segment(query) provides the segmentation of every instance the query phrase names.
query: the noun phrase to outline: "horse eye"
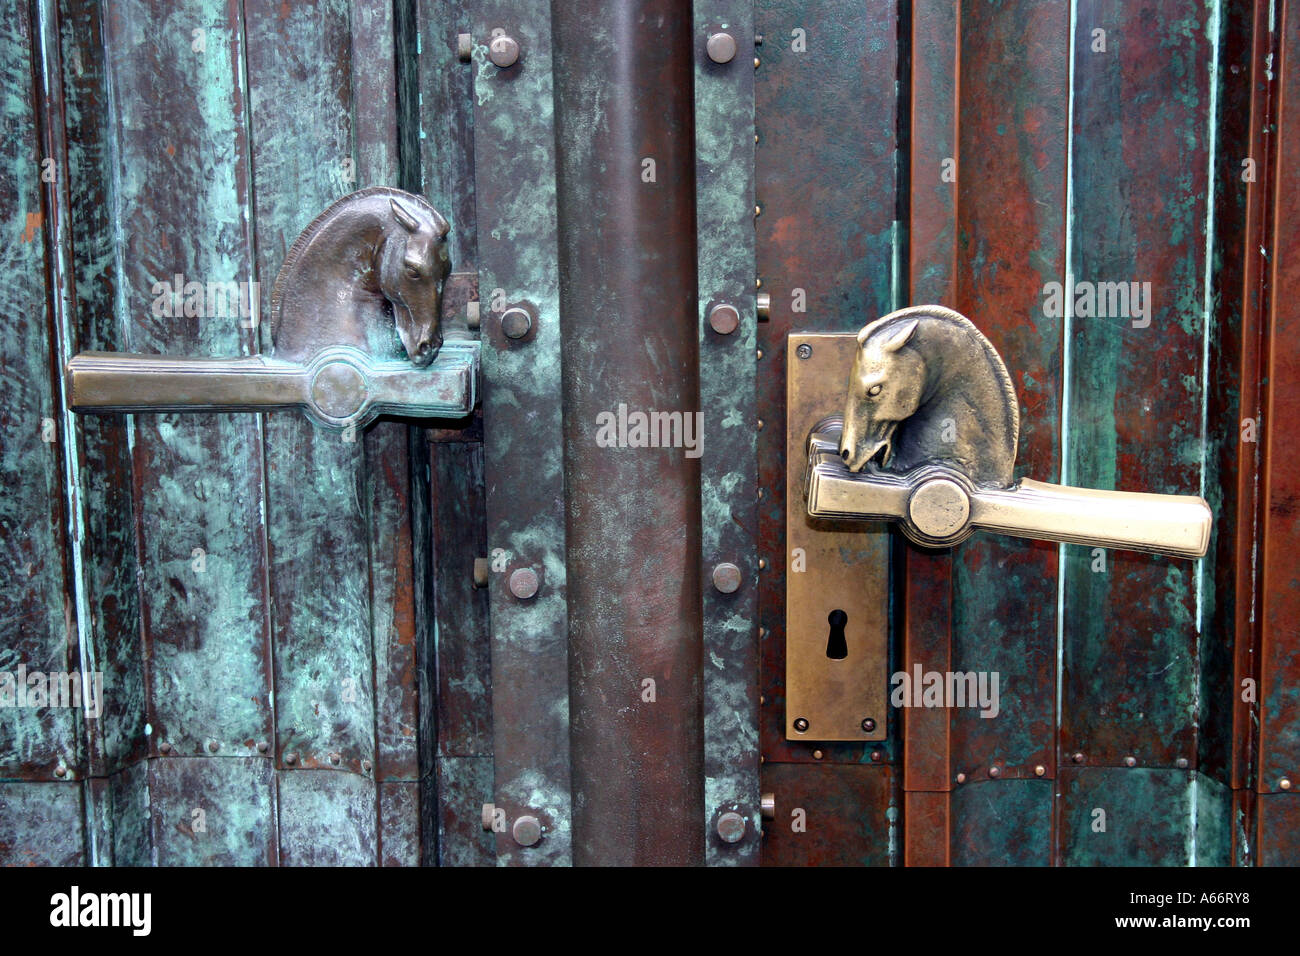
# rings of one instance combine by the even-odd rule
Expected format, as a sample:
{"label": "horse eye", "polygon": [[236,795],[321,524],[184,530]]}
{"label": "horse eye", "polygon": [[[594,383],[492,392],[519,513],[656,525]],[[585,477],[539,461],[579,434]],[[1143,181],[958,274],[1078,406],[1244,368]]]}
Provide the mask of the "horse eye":
{"label": "horse eye", "polygon": [[413,265],[406,266],[406,273],[409,278],[414,279],[420,279],[420,272],[419,268]]}
{"label": "horse eye", "polygon": [[870,397],[874,397],[880,394],[882,390],[883,386],[880,384],[873,385],[868,391],[867,394]]}

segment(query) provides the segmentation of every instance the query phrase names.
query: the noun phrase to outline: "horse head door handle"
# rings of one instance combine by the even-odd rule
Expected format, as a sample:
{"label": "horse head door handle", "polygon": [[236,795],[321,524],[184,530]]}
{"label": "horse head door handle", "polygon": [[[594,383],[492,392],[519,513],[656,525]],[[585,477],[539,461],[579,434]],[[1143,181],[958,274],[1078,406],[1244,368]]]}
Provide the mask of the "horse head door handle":
{"label": "horse head door handle", "polygon": [[272,296],[271,323],[273,354],[224,358],[163,356],[98,352],[76,354],[65,369],[70,408],[82,412],[252,411],[300,407],[318,424],[339,428],[360,426],[386,411],[408,416],[449,418],[467,416],[475,407],[480,343],[466,339],[443,341],[440,319],[443,284],[450,269],[445,239],[449,224],[421,197],[388,187],[372,187],[344,196],[319,215],[294,242],[277,276]]}
{"label": "horse head door handle", "polygon": [[1010,376],[994,347],[965,316],[940,306],[921,306],[894,312],[864,327],[858,335],[843,416],[821,422],[808,438],[807,511],[811,517],[898,520],[911,540],[930,547],[951,546],[980,528],[1016,536],[1166,554],[1184,558],[1202,558],[1208,547],[1213,515],[1201,497],[1084,489],[1012,478],[1019,430],[1019,406]]}

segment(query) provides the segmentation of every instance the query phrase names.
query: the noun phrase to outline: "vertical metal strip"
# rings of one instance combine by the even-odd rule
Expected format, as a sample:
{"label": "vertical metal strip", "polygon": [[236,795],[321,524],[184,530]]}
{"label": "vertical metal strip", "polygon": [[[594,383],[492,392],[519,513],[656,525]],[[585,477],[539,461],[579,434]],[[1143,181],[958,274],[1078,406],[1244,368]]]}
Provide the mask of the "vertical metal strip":
{"label": "vertical metal strip", "polygon": [[[551,25],[547,0],[486,0],[475,5],[472,28],[475,87],[475,157],[484,339],[483,378],[488,543],[492,561],[489,587],[492,639],[495,804],[506,824],[497,835],[498,863],[524,865],[569,864],[572,859],[569,715],[561,365]],[[520,44],[519,62],[500,70],[488,60],[488,46],[494,30],[503,31]],[[529,311],[532,327],[524,339],[507,339],[502,332],[502,314],[514,306]],[[541,842],[525,847],[513,838],[514,825],[524,816],[536,817],[542,828]],[[536,595],[517,598],[508,584],[516,572],[536,574]]]}
{"label": "vertical metal strip", "polygon": [[[758,706],[757,523],[755,242],[753,4],[742,0],[696,0],[694,7],[697,234],[700,405],[703,415],[704,453],[701,458],[701,555],[704,665],[703,669],[706,860],[708,865],[758,864],[760,843]],[[713,569],[726,562],[740,568],[740,586],[733,593],[722,593],[711,580]],[[736,51],[728,62],[714,63],[707,46],[711,34],[729,34]],[[743,836],[729,844],[719,834],[720,817],[737,813],[746,821]],[[728,333],[726,306],[736,309],[740,324]],[[714,309],[721,309],[718,324],[710,321]]]}

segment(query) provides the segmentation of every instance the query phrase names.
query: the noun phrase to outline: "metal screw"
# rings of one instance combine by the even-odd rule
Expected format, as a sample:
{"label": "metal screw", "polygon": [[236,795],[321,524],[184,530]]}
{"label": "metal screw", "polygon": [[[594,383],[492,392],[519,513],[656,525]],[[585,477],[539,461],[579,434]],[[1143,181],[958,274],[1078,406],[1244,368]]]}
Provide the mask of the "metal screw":
{"label": "metal screw", "polygon": [[720,304],[713,307],[709,314],[709,322],[712,329],[720,335],[729,335],[736,331],[739,325],[740,319],[738,311],[734,306],[727,304]]}
{"label": "metal screw", "polygon": [[1046,770],[1045,766],[1040,764],[1035,766],[1034,770],[1035,776],[1041,777],[1045,775]]}
{"label": "metal screw", "polygon": [[537,844],[540,840],[542,835],[540,822],[535,816],[525,815],[517,819],[512,829],[513,838],[519,845],[527,847]]}
{"label": "metal screw", "polygon": [[811,346],[807,344],[801,344],[796,348],[796,353],[799,358],[805,360],[811,357],[813,351]]}
{"label": "metal screw", "polygon": [[520,50],[518,42],[510,36],[504,34],[493,37],[489,45],[489,58],[493,64],[502,69],[510,67],[518,61]]}
{"label": "metal screw", "polygon": [[1292,785],[1291,779],[1287,778],[1282,778],[1279,782],[1280,789],[1285,790],[1290,790]]}
{"label": "metal screw", "polygon": [[760,799],[760,810],[762,818],[766,820],[770,820],[775,819],[776,813],[776,805],[774,793],[769,792],[761,794]]}
{"label": "metal screw", "polygon": [[296,764],[298,760],[296,753],[291,752],[284,755],[284,763],[291,766]]}
{"label": "metal screw", "polygon": [[816,760],[822,760],[824,755],[822,750],[818,749],[813,751],[813,758]]}
{"label": "metal screw", "polygon": [[708,38],[706,47],[709,58],[715,63],[722,64],[729,62],[735,57],[737,50],[737,45],[733,36],[724,32],[712,33]]}
{"label": "metal screw", "polygon": [[341,754],[334,752],[336,753],[330,753],[328,758],[330,763],[337,766],[341,763]]}
{"label": "metal screw", "polygon": [[457,39],[457,53],[458,59],[462,62],[470,62],[472,58],[472,52],[473,44],[472,35],[468,33],[459,33]]}
{"label": "metal screw", "polygon": [[501,317],[501,326],[503,334],[508,338],[514,340],[520,339],[527,335],[532,326],[532,319],[528,312],[518,307],[507,310]]}
{"label": "metal screw", "polygon": [[265,754],[269,751],[269,743],[266,741],[259,741],[256,745],[257,752]]}
{"label": "metal screw", "polygon": [[871,733],[876,729],[876,722],[873,718],[867,717],[862,720],[861,725],[864,732]]}
{"label": "metal screw", "polygon": [[1084,754],[1081,752],[1077,752],[1073,754],[1072,759],[1075,764],[1082,764],[1084,761]]}
{"label": "metal screw", "polygon": [[989,769],[988,774],[990,778],[996,778],[1000,777],[1001,770],[998,766],[994,766]]}
{"label": "metal screw", "polygon": [[878,763],[882,761],[883,755],[881,751],[877,750],[873,750],[870,755],[872,762]]}
{"label": "metal screw", "polygon": [[963,784],[966,780],[966,776],[964,772],[959,772],[956,776],[955,780],[959,784]]}
{"label": "metal screw", "polygon": [[1176,766],[1180,769],[1186,769],[1189,765],[1188,759],[1184,757],[1179,757],[1176,762]]}
{"label": "metal screw", "polygon": [[743,839],[746,829],[746,820],[740,813],[730,811],[719,815],[716,827],[718,835],[725,843],[732,844],[738,843]]}
{"label": "metal screw", "polygon": [[476,588],[482,588],[487,586],[490,566],[489,559],[485,557],[479,557],[474,559],[473,570],[473,586]]}
{"label": "metal screw", "polygon": [[800,733],[805,733],[809,728],[809,721],[805,718],[799,717],[793,723],[794,729]]}
{"label": "metal screw", "polygon": [[722,562],[715,566],[712,573],[712,581],[715,589],[721,593],[728,594],[736,592],[741,584],[741,572],[738,566],[730,562]]}
{"label": "metal screw", "polygon": [[64,778],[67,774],[67,768],[61,765],[54,768],[54,775],[59,778]]}
{"label": "metal screw", "polygon": [[218,741],[214,740],[209,740],[207,744],[207,748],[210,753],[217,753],[219,749],[219,745]]}
{"label": "metal screw", "polygon": [[509,589],[514,596],[521,600],[530,599],[537,594],[539,587],[539,579],[537,573],[531,568],[519,568],[512,572],[509,579]]}
{"label": "metal screw", "polygon": [[1124,758],[1124,764],[1128,767],[1133,767],[1137,765],[1137,760],[1135,756],[1129,755]]}
{"label": "metal screw", "polygon": [[756,56],[753,61],[755,69],[757,69],[760,65],[760,59]]}

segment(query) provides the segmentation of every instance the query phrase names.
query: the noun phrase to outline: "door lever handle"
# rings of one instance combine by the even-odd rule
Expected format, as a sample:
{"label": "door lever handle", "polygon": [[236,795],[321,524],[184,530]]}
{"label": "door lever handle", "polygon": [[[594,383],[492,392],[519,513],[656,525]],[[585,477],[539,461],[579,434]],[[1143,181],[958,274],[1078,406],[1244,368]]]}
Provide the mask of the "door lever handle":
{"label": "door lever handle", "polygon": [[897,311],[866,326],[858,335],[843,419],[826,419],[809,435],[806,480],[807,513],[814,518],[897,520],[911,540],[929,547],[952,546],[980,528],[1014,536],[1199,558],[1208,550],[1213,515],[1202,497],[1086,489],[1011,478],[1018,435],[1018,404],[1010,377],[992,344],[963,315],[935,305]]}
{"label": "door lever handle", "polygon": [[[273,294],[271,327],[274,355],[219,358],[92,352],[75,355],[64,369],[70,408],[77,412],[254,411],[300,407],[316,423],[336,429],[364,425],[384,411],[414,417],[462,418],[473,410],[476,400],[480,344],[468,338],[443,342],[440,321],[442,286],[450,270],[445,241],[449,226],[423,198],[388,187],[373,187],[344,196],[313,221],[293,244],[277,277]],[[369,343],[388,339],[390,355],[375,356]],[[397,354],[399,340],[408,357]]]}

